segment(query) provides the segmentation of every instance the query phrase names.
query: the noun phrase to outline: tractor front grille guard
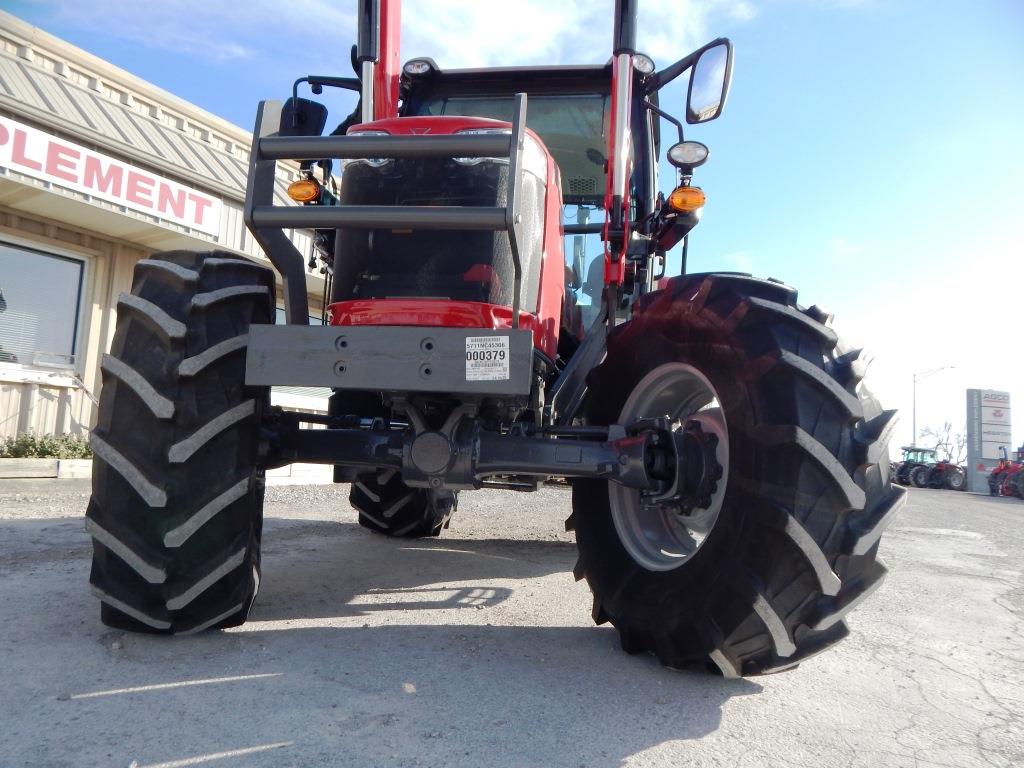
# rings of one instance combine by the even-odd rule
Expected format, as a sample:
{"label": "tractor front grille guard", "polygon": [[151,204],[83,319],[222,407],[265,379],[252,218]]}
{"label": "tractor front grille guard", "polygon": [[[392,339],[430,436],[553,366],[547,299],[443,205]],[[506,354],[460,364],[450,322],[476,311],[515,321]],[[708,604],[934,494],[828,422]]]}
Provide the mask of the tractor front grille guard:
{"label": "tractor front grille guard", "polygon": [[[520,209],[527,102],[527,94],[519,93],[515,97],[511,134],[348,136],[279,136],[282,106],[277,100],[260,102],[251,150],[244,217],[247,226],[283,279],[286,323],[308,325],[308,302],[305,284],[305,259],[283,231],[287,229],[387,228],[433,230],[507,231],[514,270],[512,328],[519,328],[522,273],[520,251],[523,235],[523,221]],[[388,158],[435,158],[440,157],[508,157],[509,166],[506,206],[388,206],[384,205],[274,206],[276,166],[278,160],[363,159]]]}

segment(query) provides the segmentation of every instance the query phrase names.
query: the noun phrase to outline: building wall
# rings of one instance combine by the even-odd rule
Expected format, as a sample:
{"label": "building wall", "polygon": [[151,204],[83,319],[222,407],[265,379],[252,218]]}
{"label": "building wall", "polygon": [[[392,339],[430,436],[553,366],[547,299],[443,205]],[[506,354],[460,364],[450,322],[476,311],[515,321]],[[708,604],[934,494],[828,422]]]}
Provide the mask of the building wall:
{"label": "building wall", "polygon": [[99,363],[103,353],[110,347],[116,315],[112,309],[120,292],[130,289],[132,267],[147,254],[144,249],[118,242],[79,228],[19,212],[0,206],[0,243],[29,247],[54,254],[81,257],[85,263],[76,363],[73,370],[33,368],[26,366],[0,366],[0,438],[31,430],[40,434],[80,433],[88,429],[94,418],[94,398],[100,387]]}
{"label": "building wall", "polygon": [[[96,419],[96,403],[101,384],[100,363],[113,338],[118,295],[131,289],[133,264],[154,252],[173,249],[224,250],[270,266],[244,225],[242,214],[251,134],[0,10],[0,117],[216,197],[222,205],[218,233],[209,234],[76,190],[20,169],[14,161],[0,162],[0,243],[85,261],[74,362],[71,367],[0,362],[0,438],[31,430],[40,434],[87,431]],[[325,405],[321,394],[286,393],[281,405],[321,410]],[[313,313],[322,306],[323,278],[312,270],[307,273],[307,289]],[[278,165],[277,204],[290,204],[284,189],[297,171],[294,165]],[[301,254],[309,254],[311,233],[295,231],[288,233]],[[11,322],[10,313],[0,313],[0,325]]]}
{"label": "building wall", "polygon": [[[0,243],[24,247],[56,255],[80,258],[85,264],[75,364],[73,369],[51,369],[0,363],[0,439],[32,430],[36,434],[86,433],[95,421],[97,401],[101,386],[100,364],[103,354],[110,349],[116,325],[118,296],[131,290],[134,264],[152,254],[149,250],[101,236],[87,230],[0,206]],[[325,393],[292,388],[275,394],[274,402],[288,409],[326,411]],[[311,308],[319,306],[322,296],[314,292],[308,295]]]}

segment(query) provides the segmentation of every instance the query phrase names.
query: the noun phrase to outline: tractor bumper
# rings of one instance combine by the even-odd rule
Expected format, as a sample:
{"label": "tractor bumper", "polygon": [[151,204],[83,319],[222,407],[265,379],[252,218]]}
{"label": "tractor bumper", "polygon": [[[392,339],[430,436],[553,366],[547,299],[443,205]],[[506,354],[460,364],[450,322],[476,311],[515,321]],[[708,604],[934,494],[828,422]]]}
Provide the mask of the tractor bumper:
{"label": "tractor bumper", "polygon": [[250,328],[245,384],[257,386],[301,386],[411,393],[416,392],[461,395],[482,395],[515,396],[530,394],[533,369],[533,341],[531,332],[524,329],[500,329],[393,326],[254,326]]}

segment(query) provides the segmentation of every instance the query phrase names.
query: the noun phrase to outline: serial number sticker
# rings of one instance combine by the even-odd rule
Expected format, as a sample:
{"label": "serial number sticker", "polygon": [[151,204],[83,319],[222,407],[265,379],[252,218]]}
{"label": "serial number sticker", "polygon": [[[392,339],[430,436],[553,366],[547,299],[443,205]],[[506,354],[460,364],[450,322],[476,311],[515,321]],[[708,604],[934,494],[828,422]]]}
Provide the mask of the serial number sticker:
{"label": "serial number sticker", "polygon": [[510,351],[509,336],[471,336],[466,338],[466,381],[481,381],[508,380],[510,376]]}

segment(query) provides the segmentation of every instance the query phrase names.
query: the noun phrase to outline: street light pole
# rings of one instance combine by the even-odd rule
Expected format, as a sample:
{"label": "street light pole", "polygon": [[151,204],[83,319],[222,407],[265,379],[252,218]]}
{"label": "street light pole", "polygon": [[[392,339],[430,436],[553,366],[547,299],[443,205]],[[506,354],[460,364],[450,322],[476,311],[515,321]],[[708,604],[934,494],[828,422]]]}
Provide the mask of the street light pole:
{"label": "street light pole", "polygon": [[932,369],[927,370],[923,372],[913,372],[912,421],[912,426],[913,430],[912,441],[912,445],[916,446],[917,435],[916,424],[916,388],[917,382],[937,373],[944,370],[956,368],[953,364]]}

